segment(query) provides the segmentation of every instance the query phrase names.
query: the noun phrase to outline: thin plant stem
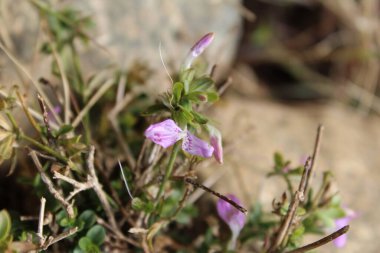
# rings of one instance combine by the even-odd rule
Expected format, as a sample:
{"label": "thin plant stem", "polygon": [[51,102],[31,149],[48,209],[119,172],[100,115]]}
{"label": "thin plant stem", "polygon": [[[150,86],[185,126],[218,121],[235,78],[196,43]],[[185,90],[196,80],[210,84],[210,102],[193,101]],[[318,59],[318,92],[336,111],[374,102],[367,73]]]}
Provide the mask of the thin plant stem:
{"label": "thin plant stem", "polygon": [[29,142],[36,146],[42,150],[53,156],[59,160],[59,161],[65,163],[63,164],[68,164],[68,159],[60,154],[49,147],[40,143],[34,139],[22,133],[19,136],[20,138]]}
{"label": "thin plant stem", "polygon": [[170,156],[168,164],[166,168],[164,177],[156,197],[156,204],[158,203],[163,194],[163,193],[166,183],[171,175],[173,170],[174,164],[178,153],[180,149],[180,142],[178,142],[174,144],[171,155]]}

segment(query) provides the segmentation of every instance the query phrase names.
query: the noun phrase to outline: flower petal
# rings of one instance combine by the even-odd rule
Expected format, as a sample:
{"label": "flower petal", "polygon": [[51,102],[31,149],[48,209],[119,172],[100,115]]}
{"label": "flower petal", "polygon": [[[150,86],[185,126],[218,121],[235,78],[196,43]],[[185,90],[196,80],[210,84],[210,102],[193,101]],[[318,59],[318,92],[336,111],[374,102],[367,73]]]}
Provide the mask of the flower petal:
{"label": "flower petal", "polygon": [[183,65],[184,68],[187,69],[191,67],[191,65],[195,58],[196,58],[201,54],[202,54],[205,49],[212,43],[214,36],[214,34],[213,33],[209,33],[205,35],[202,38],[196,42],[190,50],[190,51],[187,56]]}
{"label": "flower petal", "polygon": [[221,164],[223,164],[223,150],[221,132],[220,134],[219,130],[214,127],[210,125],[207,126],[207,127],[210,134],[210,143],[214,150],[213,154],[217,162],[218,162]]}
{"label": "flower petal", "polygon": [[155,143],[165,148],[166,148],[172,145],[183,137],[183,132],[173,120],[169,119],[166,120],[159,123],[153,124],[148,127],[144,133],[147,138],[151,140]]}
{"label": "flower petal", "polygon": [[[239,234],[242,228],[244,227],[245,221],[246,216],[230,204],[227,202],[221,199],[219,199],[217,203],[217,211],[222,220],[230,227],[231,231],[235,234]],[[231,194],[226,195],[226,196],[235,202],[240,205],[240,200],[235,196]]]}
{"label": "flower petal", "polygon": [[182,145],[182,149],[187,152],[193,155],[202,156],[200,157],[208,158],[212,156],[214,149],[211,145],[204,141],[198,138],[189,132],[187,132],[186,136],[183,141]]}

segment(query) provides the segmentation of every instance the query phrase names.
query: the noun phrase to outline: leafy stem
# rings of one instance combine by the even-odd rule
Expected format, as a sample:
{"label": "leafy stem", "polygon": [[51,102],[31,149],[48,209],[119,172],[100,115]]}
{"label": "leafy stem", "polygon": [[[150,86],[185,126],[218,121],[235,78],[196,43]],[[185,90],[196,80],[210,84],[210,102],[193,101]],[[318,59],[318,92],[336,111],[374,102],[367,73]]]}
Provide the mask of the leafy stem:
{"label": "leafy stem", "polygon": [[158,204],[163,194],[163,193],[166,183],[171,175],[173,170],[175,161],[177,156],[180,149],[180,142],[178,142],[174,144],[169,160],[168,164],[166,168],[164,177],[161,184],[158,192],[156,198],[156,205]]}

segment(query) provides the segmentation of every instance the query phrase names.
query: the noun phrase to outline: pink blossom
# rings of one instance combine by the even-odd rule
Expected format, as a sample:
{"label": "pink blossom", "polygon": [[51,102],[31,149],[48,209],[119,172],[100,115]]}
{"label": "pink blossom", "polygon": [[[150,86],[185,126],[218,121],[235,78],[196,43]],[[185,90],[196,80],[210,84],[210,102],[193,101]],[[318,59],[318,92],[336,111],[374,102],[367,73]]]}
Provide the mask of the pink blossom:
{"label": "pink blossom", "polygon": [[182,145],[182,149],[189,153],[193,155],[201,156],[207,158],[211,157],[215,149],[206,142],[198,138],[189,132],[187,132],[186,136],[183,141]]}
{"label": "pink blossom", "polygon": [[208,130],[210,134],[210,143],[214,150],[213,154],[217,162],[218,162],[221,164],[223,164],[223,153],[222,138],[220,132],[214,127],[210,125],[208,125]]}
{"label": "pink blossom", "polygon": [[[245,215],[230,204],[227,202],[221,199],[219,199],[217,203],[217,211],[222,220],[229,226],[232,233],[232,237],[230,241],[228,246],[229,250],[231,250],[235,249],[236,245],[236,241],[238,236],[240,232],[244,226],[246,217]],[[239,199],[235,196],[231,194],[226,195],[226,196],[235,202],[240,205],[241,203]]]}
{"label": "pink blossom", "polygon": [[204,50],[212,43],[214,36],[214,34],[213,33],[209,33],[205,35],[199,40],[198,40],[190,50],[190,51],[185,59],[185,61],[183,65],[184,69],[187,69],[191,67],[191,65],[195,58],[196,58],[203,53]]}
{"label": "pink blossom", "polygon": [[144,134],[147,138],[151,140],[155,143],[165,148],[169,147],[178,141],[183,139],[182,145],[182,149],[187,152],[193,155],[202,156],[200,157],[208,158],[212,156],[214,149],[211,145],[195,136],[188,131],[183,131],[172,119],[168,119],[159,123],[153,124],[147,128]]}
{"label": "pink blossom", "polygon": [[151,140],[155,143],[165,148],[167,148],[171,146],[183,137],[183,132],[178,126],[172,119],[168,119],[159,123],[153,124],[148,127],[144,133],[147,138]]}
{"label": "pink blossom", "polygon": [[[353,219],[357,217],[357,213],[350,209],[346,208],[345,207],[346,215],[347,216],[335,220],[335,230],[338,230],[349,224],[351,221]],[[333,241],[334,245],[338,248],[342,248],[346,245],[347,241],[347,234],[344,234],[340,236]]]}

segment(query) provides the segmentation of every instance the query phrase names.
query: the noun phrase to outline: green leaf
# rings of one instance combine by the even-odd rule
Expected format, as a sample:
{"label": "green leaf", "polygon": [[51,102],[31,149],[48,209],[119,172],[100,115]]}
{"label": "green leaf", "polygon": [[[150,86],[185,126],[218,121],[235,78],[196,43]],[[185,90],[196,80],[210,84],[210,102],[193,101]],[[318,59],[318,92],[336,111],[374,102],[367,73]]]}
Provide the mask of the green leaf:
{"label": "green leaf", "polygon": [[213,87],[214,81],[209,77],[202,77],[193,81],[190,86],[190,91],[203,91],[203,92],[208,90]]}
{"label": "green leaf", "polygon": [[176,103],[178,103],[180,101],[183,89],[184,89],[184,84],[181,82],[176,82],[173,87],[173,94],[175,102]]}
{"label": "green leaf", "polygon": [[94,244],[99,245],[103,244],[103,243],[105,239],[106,232],[103,226],[99,225],[95,225],[87,232],[86,237],[88,237]]}
{"label": "green leaf", "polygon": [[10,233],[11,227],[11,219],[9,214],[4,208],[0,213],[0,242],[1,242],[7,239]]}
{"label": "green leaf", "polygon": [[96,220],[96,215],[94,211],[90,210],[86,210],[79,216],[78,220],[82,222],[83,222],[83,229],[87,229],[95,224]]}
{"label": "green leaf", "polygon": [[203,115],[198,113],[194,111],[192,111],[192,115],[193,115],[195,121],[200,124],[206,124],[208,121],[208,119],[204,116]]}
{"label": "green leaf", "polygon": [[149,213],[153,211],[154,209],[153,203],[149,201],[144,201],[141,199],[137,197],[132,199],[132,208],[137,211],[143,211],[147,213]]}
{"label": "green leaf", "polygon": [[188,122],[192,121],[194,118],[193,114],[187,109],[184,106],[178,105],[181,110],[181,113],[186,120]]}
{"label": "green leaf", "polygon": [[194,69],[190,68],[185,70],[180,73],[180,80],[184,85],[185,94],[187,94],[189,92],[191,81],[192,83],[195,73]]}
{"label": "green leaf", "polygon": [[219,100],[219,96],[217,92],[208,92],[207,94],[206,92],[207,100],[207,101],[211,103],[215,102]]}
{"label": "green leaf", "polygon": [[58,136],[63,135],[73,130],[73,126],[71,125],[65,124],[67,125],[64,125],[57,131],[55,135],[58,137]]}
{"label": "green leaf", "polygon": [[195,92],[190,92],[186,97],[188,100],[198,104],[202,102],[206,102],[208,101],[207,96],[204,92],[198,91],[193,91]]}
{"label": "green leaf", "polygon": [[93,243],[91,239],[88,237],[83,237],[79,240],[78,244],[80,249],[83,251],[87,253],[100,253],[100,251],[97,245]]}
{"label": "green leaf", "polygon": [[275,166],[278,168],[280,168],[284,167],[284,159],[282,155],[283,154],[278,153],[280,152],[275,152],[274,157]]}

